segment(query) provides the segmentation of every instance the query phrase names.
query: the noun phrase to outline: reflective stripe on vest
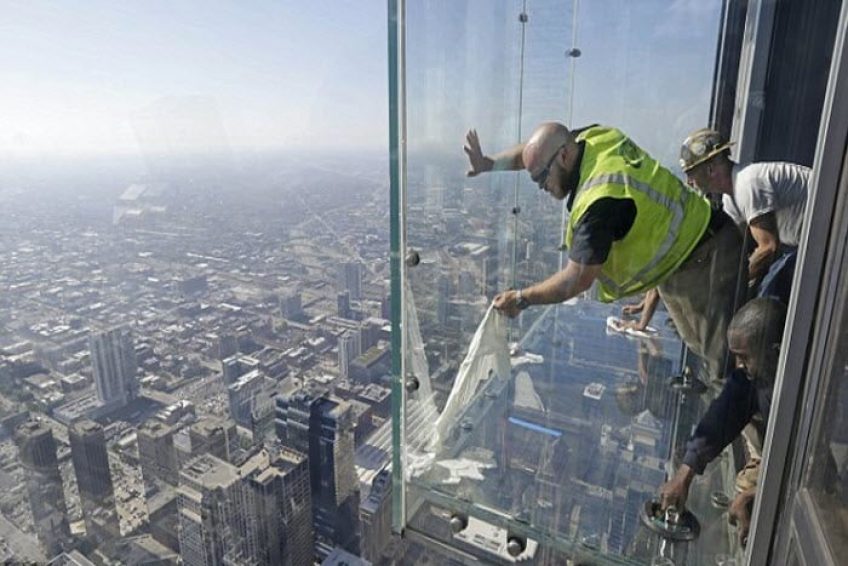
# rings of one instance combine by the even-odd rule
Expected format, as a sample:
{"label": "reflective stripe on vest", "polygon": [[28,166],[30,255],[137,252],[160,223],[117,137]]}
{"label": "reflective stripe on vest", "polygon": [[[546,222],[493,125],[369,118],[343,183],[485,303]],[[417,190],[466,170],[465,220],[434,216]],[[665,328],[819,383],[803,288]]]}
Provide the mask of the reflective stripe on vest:
{"label": "reflective stripe on vest", "polygon": [[587,190],[599,185],[612,184],[628,186],[637,190],[656,203],[662,206],[671,213],[672,217],[668,232],[653,258],[628,281],[621,285],[616,284],[609,278],[600,273],[598,277],[602,284],[618,294],[622,294],[634,282],[643,283],[642,277],[653,269],[663,260],[674,244],[683,221],[684,213],[690,194],[687,190],[681,191],[681,200],[677,201],[658,191],[648,184],[623,173],[613,173],[600,175],[587,180],[578,190]]}

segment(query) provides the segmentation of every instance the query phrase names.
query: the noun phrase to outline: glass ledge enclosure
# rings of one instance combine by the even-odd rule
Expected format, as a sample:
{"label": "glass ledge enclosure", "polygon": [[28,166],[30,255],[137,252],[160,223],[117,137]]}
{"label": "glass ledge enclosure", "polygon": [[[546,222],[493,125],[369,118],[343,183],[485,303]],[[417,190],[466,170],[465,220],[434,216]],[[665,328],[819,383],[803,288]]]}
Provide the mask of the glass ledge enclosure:
{"label": "glass ledge enclosure", "polygon": [[[711,564],[734,553],[734,538],[717,493],[733,498],[729,458],[718,459],[693,485],[688,506],[701,522],[701,535],[692,543],[667,543],[640,523],[640,509],[652,499],[681,454],[690,430],[705,407],[704,398],[672,388],[673,378],[681,373],[679,342],[661,314],[654,319],[661,331],[652,339],[633,338],[608,331],[606,321],[618,309],[587,299],[546,309],[512,353],[513,375],[485,381],[455,423],[429,469],[407,480],[408,527],[493,562],[561,563],[562,558],[588,558],[591,563],[646,564],[663,555],[680,564]],[[525,549],[513,558],[506,546],[512,538]],[[467,525],[456,533],[457,521]],[[411,436],[417,430],[413,425],[406,429]]]}
{"label": "glass ledge enclosure", "polygon": [[[697,23],[681,20],[671,2],[648,5],[623,1],[583,3],[572,0],[390,2],[390,84],[393,125],[393,296],[393,325],[399,340],[393,350],[396,381],[393,430],[395,529],[442,549],[459,563],[586,564],[731,564],[738,555],[736,530],[727,524],[726,501],[733,498],[735,467],[731,451],[715,461],[693,484],[687,505],[701,523],[696,541],[670,543],[642,525],[640,512],[678,465],[688,437],[715,391],[694,394],[669,387],[671,377],[701,373],[660,310],[651,323],[657,332],[647,340],[608,331],[607,318],[620,315],[621,304],[600,304],[591,290],[569,304],[530,308],[509,323],[511,372],[484,378],[451,424],[437,451],[421,459],[420,446],[446,402],[473,336],[496,292],[523,287],[556,272],[567,258],[561,247],[566,208],[534,185],[526,173],[499,172],[468,179],[462,146],[468,129],[475,129],[487,155],[517,144],[545,120],[555,120],[574,128],[599,122],[619,128],[675,172],[680,141],[708,119],[720,5],[699,8]],[[657,19],[658,9],[672,19]]]}

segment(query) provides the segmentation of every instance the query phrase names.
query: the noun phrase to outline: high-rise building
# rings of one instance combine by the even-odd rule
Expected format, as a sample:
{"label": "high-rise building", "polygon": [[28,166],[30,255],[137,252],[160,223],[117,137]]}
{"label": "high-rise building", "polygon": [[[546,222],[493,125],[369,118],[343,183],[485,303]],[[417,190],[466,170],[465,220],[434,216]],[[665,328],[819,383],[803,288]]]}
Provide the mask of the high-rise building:
{"label": "high-rise building", "polygon": [[91,335],[89,341],[91,359],[97,395],[100,401],[105,404],[113,404],[117,407],[125,404],[136,397],[138,392],[137,363],[131,331],[124,326],[107,331]]}
{"label": "high-rise building", "polygon": [[238,353],[222,360],[222,373],[225,384],[228,386],[234,383],[243,375],[259,368],[261,364],[260,361],[253,357]]}
{"label": "high-rise building", "polygon": [[390,323],[386,320],[374,318],[368,318],[361,324],[361,351],[364,352],[376,345],[382,339],[388,340],[390,337],[390,333],[384,329]]}
{"label": "high-rise building", "polygon": [[179,534],[180,553],[185,566],[209,566],[245,563],[246,550],[244,500],[240,478],[236,467],[210,454],[204,454],[192,460],[181,470],[178,492]]}
{"label": "high-rise building", "polygon": [[340,376],[344,378],[349,377],[350,371],[350,363],[362,353],[362,335],[360,330],[348,330],[339,337],[338,346],[339,364]]}
{"label": "high-rise building", "polygon": [[88,419],[84,419],[74,423],[69,429],[69,438],[73,465],[75,472],[88,537],[96,541],[104,541],[118,536],[120,532],[105,436],[102,426]]}
{"label": "high-rise building", "polygon": [[302,304],[302,299],[301,294],[297,292],[294,292],[280,297],[280,302],[281,314],[284,318],[292,320],[300,320],[304,315]]}
{"label": "high-rise building", "polygon": [[383,469],[374,478],[369,495],[361,503],[359,513],[361,529],[361,547],[362,557],[376,564],[392,538],[392,503],[392,481],[390,469]]}
{"label": "high-rise building", "polygon": [[391,320],[391,297],[388,293],[381,299],[381,310],[380,310],[382,319]]}
{"label": "high-rise building", "polygon": [[278,446],[261,450],[238,467],[209,454],[202,455],[189,462],[181,471],[178,493],[180,525],[180,552],[185,565],[244,564],[259,566],[307,566],[313,563],[313,532],[308,463],[304,454]]}
{"label": "high-rise building", "polygon": [[19,452],[19,459],[23,468],[36,534],[47,555],[54,556],[60,553],[70,540],[70,531],[68,522],[62,481],[57,458],[57,448],[52,431],[47,425],[37,421],[28,421],[17,428],[13,436]]}
{"label": "high-rise building", "polygon": [[257,403],[257,398],[262,395],[269,396],[273,384],[260,370],[256,369],[242,375],[233,383],[229,385],[227,390],[231,417],[238,425],[253,430],[253,411]]}
{"label": "high-rise building", "polygon": [[248,554],[255,565],[307,566],[313,564],[313,550],[314,538],[312,521],[311,494],[308,462],[305,454],[285,447],[261,450],[238,468],[244,483],[248,540]]}
{"label": "high-rise building", "polygon": [[338,280],[339,290],[349,292],[351,301],[360,301],[362,298],[362,272],[363,264],[358,261],[341,263],[338,267]]}
{"label": "high-rise building", "polygon": [[139,459],[145,491],[145,502],[147,507],[150,533],[160,543],[174,550],[179,548],[176,536],[178,523],[176,487],[179,479],[180,460],[175,442],[176,425],[168,425],[157,419],[150,419],[137,428],[137,436]]}
{"label": "high-rise building", "polygon": [[176,486],[178,482],[178,463],[174,440],[175,428],[155,419],[150,419],[142,424],[137,431],[139,458],[145,490],[149,494],[157,490],[163,484],[171,486]]}
{"label": "high-rise building", "polygon": [[358,513],[359,503],[358,481],[354,465],[354,440],[353,419],[349,403],[316,389],[300,389],[277,396],[277,429],[281,442],[308,455],[316,542],[316,556],[324,559],[335,546],[340,546],[354,553],[359,553]]}
{"label": "high-rise building", "polygon": [[337,315],[342,318],[348,319],[352,318],[352,313],[350,305],[350,292],[346,290],[340,291],[337,295]]}
{"label": "high-rise building", "polygon": [[238,337],[233,333],[226,332],[220,335],[218,339],[218,347],[217,352],[219,360],[223,360],[238,353]]}
{"label": "high-rise building", "polygon": [[206,415],[190,426],[189,433],[192,457],[207,453],[211,454],[225,461],[232,463],[234,453],[238,445],[238,441],[235,422],[231,420]]}

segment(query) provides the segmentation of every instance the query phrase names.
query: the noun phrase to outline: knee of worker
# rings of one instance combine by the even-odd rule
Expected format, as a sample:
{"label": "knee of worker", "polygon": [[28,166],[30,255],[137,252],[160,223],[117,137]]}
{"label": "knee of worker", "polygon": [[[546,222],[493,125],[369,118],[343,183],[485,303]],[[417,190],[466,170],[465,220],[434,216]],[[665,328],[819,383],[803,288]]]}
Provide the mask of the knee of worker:
{"label": "knee of worker", "polygon": [[742,430],[742,437],[745,443],[745,451],[749,459],[758,459],[762,457],[763,438],[762,427],[755,426],[755,423],[750,423]]}

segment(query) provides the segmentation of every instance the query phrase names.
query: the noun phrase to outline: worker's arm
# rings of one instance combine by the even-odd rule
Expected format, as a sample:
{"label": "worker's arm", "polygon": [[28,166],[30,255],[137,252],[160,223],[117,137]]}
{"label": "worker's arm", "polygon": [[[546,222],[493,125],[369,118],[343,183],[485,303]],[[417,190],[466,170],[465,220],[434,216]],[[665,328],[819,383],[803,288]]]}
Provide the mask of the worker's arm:
{"label": "worker's arm", "polygon": [[484,172],[505,170],[507,171],[524,170],[524,165],[522,156],[524,148],[524,144],[520,144],[496,154],[491,157],[485,155],[482,151],[478,136],[476,130],[471,129],[466,136],[466,143],[463,149],[468,156],[470,167],[466,174],[471,178]]}
{"label": "worker's arm", "polygon": [[749,224],[749,229],[756,244],[756,248],[749,258],[749,279],[756,280],[765,274],[778,251],[780,244],[775,214],[771,212],[752,219]]}
{"label": "worker's arm", "polygon": [[706,412],[701,418],[694,432],[687,443],[687,447],[680,466],[676,474],[660,488],[660,500],[662,508],[674,507],[680,510],[684,507],[692,480],[696,474],[702,474],[708,463],[717,457],[726,446],[736,438],[758,410],[755,387],[742,371],[734,371],[726,380],[719,396],[711,402]]}
{"label": "worker's arm", "polygon": [[746,547],[750,528],[752,509],[757,490],[757,486],[753,486],[738,494],[730,506],[728,510],[729,519],[730,523],[737,526],[737,532],[741,546]]}
{"label": "worker's arm", "polygon": [[[621,321],[620,327],[623,329],[631,329],[639,331],[644,331],[648,326],[657,308],[660,298],[658,290],[655,288],[648,290],[641,304],[641,316],[639,322],[627,320]],[[630,314],[624,311],[627,306],[622,309],[623,314]],[[630,312],[638,312],[634,310]]]}
{"label": "worker's arm", "polygon": [[660,491],[660,501],[662,510],[673,507],[679,510],[684,509],[690,486],[695,475],[695,470],[686,464],[682,464],[672,478],[661,486]]}
{"label": "worker's arm", "polygon": [[[529,305],[538,305],[560,303],[570,299],[589,288],[600,273],[603,264],[591,265],[585,265],[569,260],[564,269],[558,272],[547,279],[522,290],[521,295],[528,300]],[[510,290],[496,296],[494,302],[495,308],[514,318],[520,311],[518,307],[518,291]]]}

